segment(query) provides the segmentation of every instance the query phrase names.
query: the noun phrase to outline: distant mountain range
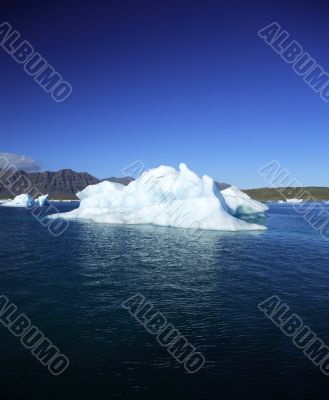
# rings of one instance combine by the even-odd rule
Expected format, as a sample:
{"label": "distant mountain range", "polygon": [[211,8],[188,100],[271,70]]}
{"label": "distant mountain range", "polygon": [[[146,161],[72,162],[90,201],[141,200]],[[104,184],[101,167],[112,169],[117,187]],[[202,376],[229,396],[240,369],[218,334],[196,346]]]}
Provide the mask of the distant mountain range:
{"label": "distant mountain range", "polygon": [[[79,173],[69,169],[65,169],[55,172],[42,172],[28,173],[24,171],[6,171],[2,172],[0,168],[0,199],[8,199],[23,193],[34,193],[49,194],[49,198],[53,200],[72,200],[77,199],[76,193],[84,189],[89,185],[97,184],[103,181],[108,181],[128,185],[133,179],[129,177],[118,178],[112,177],[100,180],[92,175],[84,172]],[[273,201],[282,200],[286,198],[292,198],[299,197],[299,193],[303,190],[311,195],[314,200],[329,200],[329,187],[307,187],[305,188],[283,188],[279,189],[269,188],[252,189],[244,190],[251,198],[261,201]],[[230,186],[229,184],[214,182],[221,191]],[[9,185],[11,190],[6,189]]]}
{"label": "distant mountain range", "polygon": [[[54,200],[57,199],[62,200],[77,199],[76,193],[91,185],[99,183],[102,181],[110,181],[127,185],[132,179],[128,177],[120,178],[111,177],[111,178],[101,180],[85,172],[80,173],[69,169],[64,169],[56,172],[44,172],[28,173],[24,171],[19,171],[15,172],[11,171],[0,171],[0,199],[7,199],[12,198],[16,195],[29,192],[32,194],[38,191],[43,194],[49,194],[49,198]],[[11,189],[8,190],[8,185]]]}

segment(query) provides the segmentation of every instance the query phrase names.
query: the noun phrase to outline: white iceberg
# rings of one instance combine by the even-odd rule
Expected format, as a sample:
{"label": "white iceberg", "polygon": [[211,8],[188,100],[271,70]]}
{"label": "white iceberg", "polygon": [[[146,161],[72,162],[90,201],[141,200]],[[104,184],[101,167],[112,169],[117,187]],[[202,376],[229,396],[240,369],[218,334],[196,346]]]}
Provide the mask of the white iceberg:
{"label": "white iceberg", "polygon": [[235,216],[262,214],[269,209],[266,205],[258,201],[252,199],[245,193],[241,191],[235,186],[231,186],[221,191],[221,193],[224,198],[225,202],[228,207],[230,213]]}
{"label": "white iceberg", "polygon": [[48,196],[48,194],[44,195],[42,195],[38,197],[35,201],[35,204],[41,207],[49,205]]}
{"label": "white iceberg", "polygon": [[27,208],[32,207],[36,204],[35,203],[33,199],[30,195],[26,194],[22,194],[17,196],[12,200],[10,200],[2,204],[2,206],[11,207],[22,207]]}
{"label": "white iceberg", "polygon": [[304,200],[302,199],[298,199],[294,198],[292,199],[286,199],[286,202],[292,204],[298,204],[303,203]]}
{"label": "white iceberg", "polygon": [[[120,184],[106,181],[89,186],[76,195],[81,200],[79,208],[69,212],[51,215],[50,218],[83,219],[102,223],[119,224],[149,224],[185,228],[232,231],[245,230],[263,230],[267,228],[257,224],[248,223],[235,217],[231,211],[233,204],[231,197],[226,204],[225,198],[214,184],[214,180],[206,175],[201,178],[181,163],[177,172],[173,167],[163,166],[144,172],[141,177],[125,186]],[[243,196],[239,195],[240,208],[249,211],[251,210],[250,201]],[[264,211],[266,206],[253,205],[252,209]],[[247,205],[243,207],[244,200]]]}
{"label": "white iceberg", "polygon": [[12,200],[5,201],[5,202],[1,204],[1,206],[10,207],[16,207],[31,208],[37,206],[43,207],[44,206],[49,205],[48,199],[48,195],[43,195],[39,196],[35,201],[29,194],[22,194],[17,196]]}

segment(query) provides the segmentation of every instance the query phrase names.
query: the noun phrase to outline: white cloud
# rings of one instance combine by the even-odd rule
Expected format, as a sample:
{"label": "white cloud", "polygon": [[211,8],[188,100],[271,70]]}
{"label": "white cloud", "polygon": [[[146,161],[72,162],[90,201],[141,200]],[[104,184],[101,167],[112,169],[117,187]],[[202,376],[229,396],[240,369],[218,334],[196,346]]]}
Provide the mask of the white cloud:
{"label": "white cloud", "polygon": [[0,169],[12,169],[23,170],[27,172],[37,172],[41,170],[42,168],[40,163],[34,160],[30,157],[25,156],[16,154],[14,153],[10,153],[0,152]]}

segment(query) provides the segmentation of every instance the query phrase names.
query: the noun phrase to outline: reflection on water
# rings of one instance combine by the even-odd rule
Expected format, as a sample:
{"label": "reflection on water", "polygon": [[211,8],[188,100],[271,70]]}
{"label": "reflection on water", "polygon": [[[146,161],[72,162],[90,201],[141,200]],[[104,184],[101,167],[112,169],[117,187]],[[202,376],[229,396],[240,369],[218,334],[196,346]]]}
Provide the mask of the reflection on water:
{"label": "reflection on water", "polygon": [[[267,221],[268,231],[230,232],[205,231],[197,240],[189,240],[182,229],[147,226],[120,226],[71,221],[69,230],[60,238],[53,238],[24,210],[0,210],[0,290],[19,306],[71,359],[71,367],[57,382],[4,330],[0,328],[0,351],[5,362],[1,368],[4,385],[1,392],[7,399],[12,392],[38,397],[87,398],[119,397],[123,398],[154,399],[164,398],[213,399],[282,398],[282,387],[291,398],[326,398],[328,380],[298,351],[284,335],[258,311],[257,303],[276,293],[322,338],[329,337],[328,304],[328,266],[329,252],[328,245],[291,207],[272,205]],[[121,306],[122,301],[137,293],[141,293],[204,354],[207,360],[206,366],[195,375],[188,375]],[[71,209],[72,205],[59,205],[62,212]]]}

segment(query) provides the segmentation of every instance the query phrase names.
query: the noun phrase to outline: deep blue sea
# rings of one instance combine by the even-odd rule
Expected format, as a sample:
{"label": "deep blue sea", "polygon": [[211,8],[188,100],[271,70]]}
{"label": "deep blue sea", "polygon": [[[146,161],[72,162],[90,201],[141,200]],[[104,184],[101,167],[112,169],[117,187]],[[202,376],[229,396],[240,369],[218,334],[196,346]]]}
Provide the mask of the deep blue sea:
{"label": "deep blue sea", "polygon": [[[183,230],[149,226],[114,226],[83,222],[71,222],[69,228],[62,236],[55,238],[32,216],[29,210],[0,207],[0,294],[6,295],[70,359],[70,366],[61,376],[52,376],[6,328],[0,325],[0,391],[1,399],[170,399],[329,399],[329,377],[322,374],[288,338],[256,306],[271,295],[278,295],[325,343],[329,345],[329,244],[299,216],[291,205],[271,204],[266,223],[268,230],[263,232],[230,233],[206,231],[196,240],[188,240]],[[207,359],[205,366],[194,374],[189,374],[120,304],[135,293],[140,293],[178,329]],[[72,210],[76,204],[55,204],[62,211]]]}

